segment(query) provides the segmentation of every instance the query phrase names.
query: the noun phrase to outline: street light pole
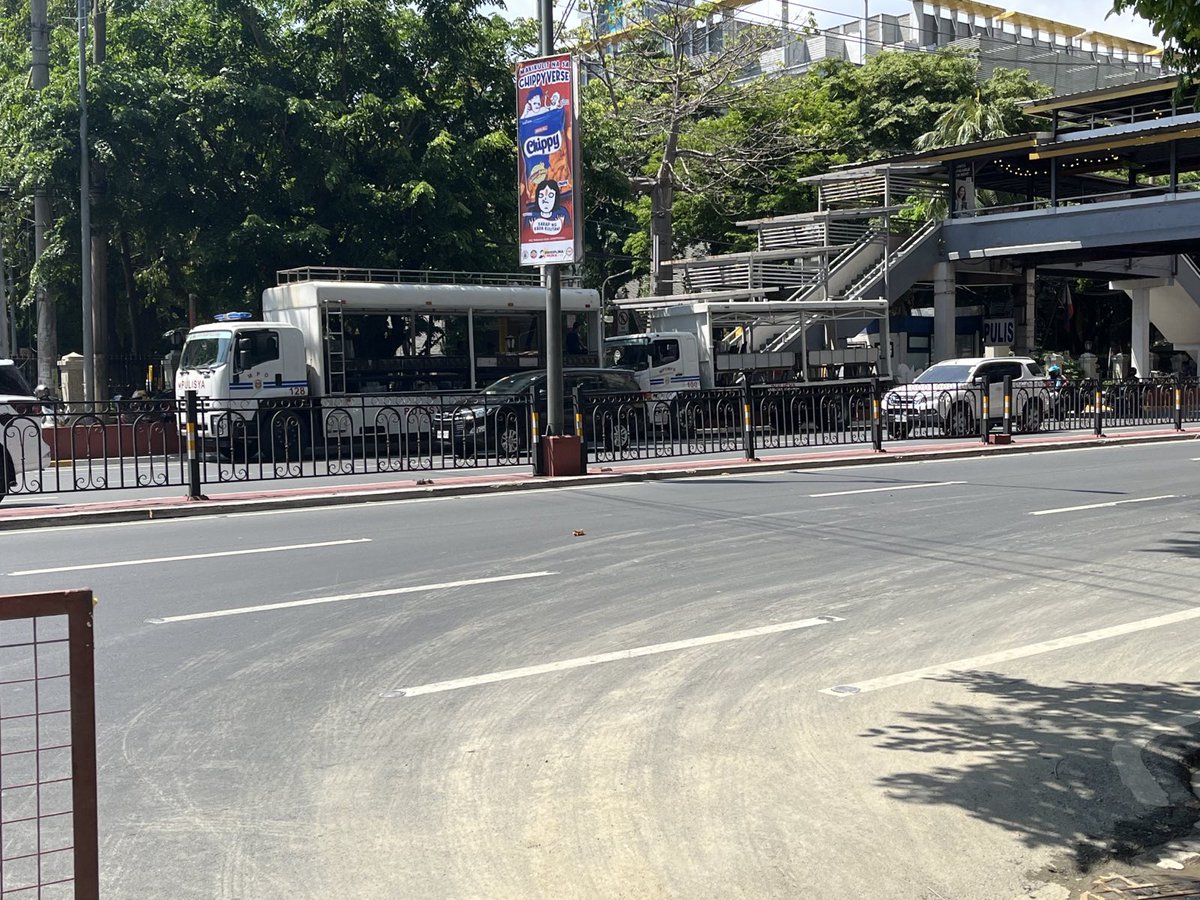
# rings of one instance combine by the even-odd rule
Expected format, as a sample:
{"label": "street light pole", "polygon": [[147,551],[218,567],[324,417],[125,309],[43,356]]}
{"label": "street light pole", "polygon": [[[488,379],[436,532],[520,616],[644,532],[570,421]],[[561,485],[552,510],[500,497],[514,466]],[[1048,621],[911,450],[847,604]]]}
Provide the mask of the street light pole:
{"label": "street light pole", "polygon": [[[546,435],[564,435],[564,415],[563,338],[561,300],[561,267],[557,265],[543,266],[543,282],[547,291],[546,303],[547,333],[546,350],[547,420]],[[540,26],[540,54],[545,57],[554,53],[553,0],[539,0]]]}
{"label": "street light pole", "polygon": [[88,29],[88,0],[78,0],[79,91],[80,195],[82,327],[83,375],[84,401],[90,405],[96,398],[92,294],[90,199],[86,80]]}

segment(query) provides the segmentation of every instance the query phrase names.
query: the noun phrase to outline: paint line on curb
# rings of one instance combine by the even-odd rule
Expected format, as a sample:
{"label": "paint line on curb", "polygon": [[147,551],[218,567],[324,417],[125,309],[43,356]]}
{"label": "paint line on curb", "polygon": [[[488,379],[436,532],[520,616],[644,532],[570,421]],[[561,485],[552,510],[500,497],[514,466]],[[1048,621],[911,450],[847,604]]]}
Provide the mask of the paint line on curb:
{"label": "paint line on curb", "polygon": [[246,607],[230,608],[198,613],[152,618],[144,621],[148,624],[157,625],[220,618],[254,613],[383,597],[456,588],[540,578],[559,574],[551,571],[543,571],[411,586],[397,588],[296,600]]}
{"label": "paint line on curb", "polygon": [[844,619],[831,616],[821,616],[665,643],[656,644],[494,672],[486,674],[400,688],[382,693],[383,698],[411,697],[449,691],[597,665],[608,662],[631,659],[809,628],[838,622]]}

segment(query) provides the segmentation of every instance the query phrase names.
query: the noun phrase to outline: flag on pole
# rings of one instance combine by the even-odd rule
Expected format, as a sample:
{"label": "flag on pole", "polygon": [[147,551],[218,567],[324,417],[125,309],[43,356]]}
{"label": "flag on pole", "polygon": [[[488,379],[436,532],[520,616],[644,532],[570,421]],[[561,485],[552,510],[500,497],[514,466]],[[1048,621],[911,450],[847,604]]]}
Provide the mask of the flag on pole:
{"label": "flag on pole", "polygon": [[1065,284],[1064,287],[1064,296],[1065,318],[1068,323],[1072,320],[1074,313],[1074,309],[1072,297],[1069,285]]}

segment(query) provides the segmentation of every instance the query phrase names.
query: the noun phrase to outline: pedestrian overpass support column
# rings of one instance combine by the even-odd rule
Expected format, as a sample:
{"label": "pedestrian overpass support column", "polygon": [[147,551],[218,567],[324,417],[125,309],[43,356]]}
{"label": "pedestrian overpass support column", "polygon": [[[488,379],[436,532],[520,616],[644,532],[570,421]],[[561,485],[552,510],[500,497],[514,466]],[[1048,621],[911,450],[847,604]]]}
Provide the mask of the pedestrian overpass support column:
{"label": "pedestrian overpass support column", "polygon": [[1024,280],[1023,291],[1019,298],[1019,302],[1023,305],[1024,315],[1016,317],[1018,322],[1016,329],[1016,353],[1029,355],[1033,353],[1035,340],[1035,320],[1036,296],[1035,289],[1036,267],[1029,267],[1024,270]]}
{"label": "pedestrian overpass support column", "polygon": [[1132,290],[1132,300],[1131,361],[1140,378],[1150,377],[1151,370],[1150,347],[1150,293],[1148,288],[1139,287]]}
{"label": "pedestrian overpass support column", "polygon": [[934,268],[934,329],[933,362],[956,358],[955,344],[956,326],[956,281],[954,264],[947,262],[937,262]]}

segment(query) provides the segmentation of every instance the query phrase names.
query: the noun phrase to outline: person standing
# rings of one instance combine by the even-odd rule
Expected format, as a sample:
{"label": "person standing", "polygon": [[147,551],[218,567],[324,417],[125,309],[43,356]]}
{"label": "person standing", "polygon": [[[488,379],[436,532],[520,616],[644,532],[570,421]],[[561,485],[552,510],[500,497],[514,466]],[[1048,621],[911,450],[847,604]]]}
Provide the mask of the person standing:
{"label": "person standing", "polygon": [[580,323],[577,319],[571,326],[565,337],[565,353],[568,355],[584,355],[588,352],[586,345],[580,332]]}

